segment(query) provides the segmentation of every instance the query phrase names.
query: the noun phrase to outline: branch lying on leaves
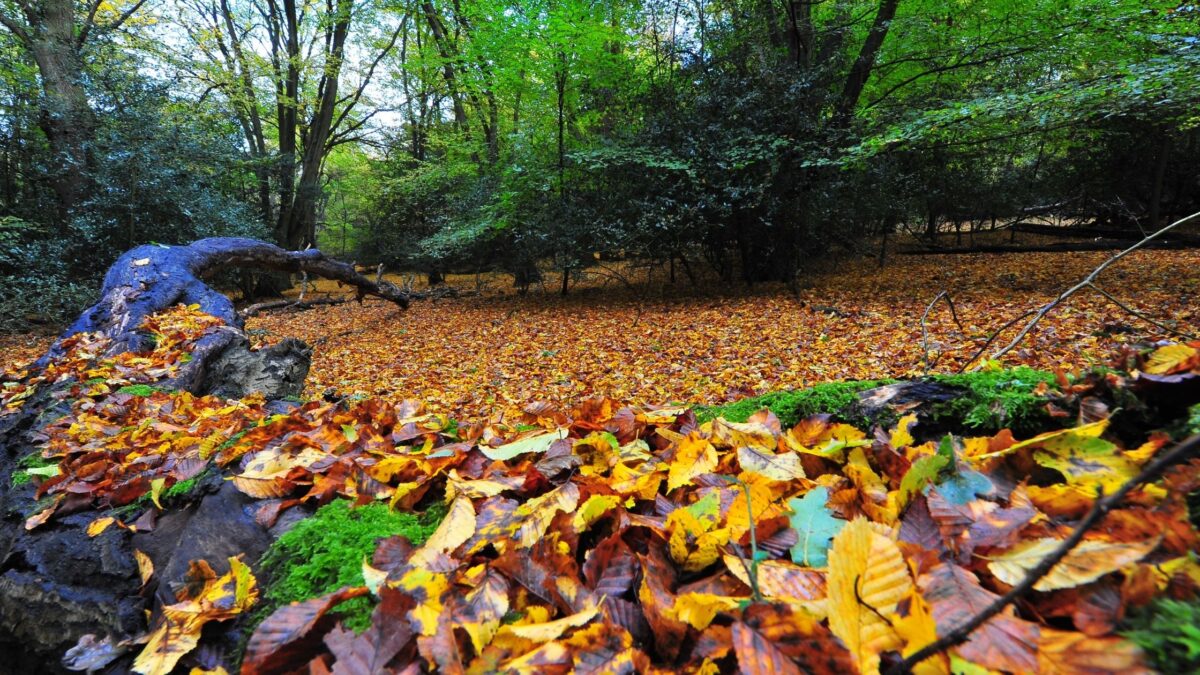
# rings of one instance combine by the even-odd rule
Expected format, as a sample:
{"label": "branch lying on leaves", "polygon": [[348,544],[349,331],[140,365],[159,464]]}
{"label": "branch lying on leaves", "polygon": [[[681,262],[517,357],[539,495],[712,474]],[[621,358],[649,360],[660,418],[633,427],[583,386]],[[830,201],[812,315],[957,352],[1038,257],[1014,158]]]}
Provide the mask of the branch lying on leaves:
{"label": "branch lying on leaves", "polygon": [[1035,315],[1007,345],[993,354],[991,358],[995,360],[1012,351],[1047,314],[1064,301],[1085,287],[1091,287],[1096,278],[1105,270],[1127,255],[1141,248],[1175,228],[1194,221],[1200,217],[1200,212],[1196,212],[1172,223],[1147,236],[1138,242],[1109,258],[1091,272],[1081,281],[1063,292],[1056,298],[1038,310]]}
{"label": "branch lying on leaves", "polygon": [[350,298],[319,298],[305,301],[285,299],[257,303],[247,306],[238,313],[243,318],[253,317],[265,312],[284,309],[291,310],[304,310],[327,305],[338,305],[347,302]]}
{"label": "branch lying on leaves", "polygon": [[929,359],[928,331],[927,322],[929,314],[938,301],[944,299],[950,308],[951,314],[961,333],[966,332],[957,314],[953,300],[948,291],[942,290],[927,307],[921,318],[923,361],[923,370],[927,375],[931,366]]}
{"label": "branch lying on leaves", "polygon": [[1200,433],[1186,439],[1170,449],[1155,456],[1138,475],[1123,484],[1112,494],[1098,498],[1089,511],[1068,538],[1027,573],[1022,581],[987,607],[934,642],[914,653],[887,671],[887,675],[898,675],[911,672],[915,666],[930,657],[965,642],[975,630],[1026,594],[1083,540],[1084,535],[1112,510],[1118,506],[1131,491],[1160,477],[1167,470],[1200,455]]}

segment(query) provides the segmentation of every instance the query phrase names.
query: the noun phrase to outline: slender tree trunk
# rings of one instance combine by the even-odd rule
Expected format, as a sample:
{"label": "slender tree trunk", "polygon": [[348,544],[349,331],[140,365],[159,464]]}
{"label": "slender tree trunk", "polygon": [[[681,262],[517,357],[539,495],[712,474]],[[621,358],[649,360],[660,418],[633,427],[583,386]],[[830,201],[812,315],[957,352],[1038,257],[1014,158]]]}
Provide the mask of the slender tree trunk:
{"label": "slender tree trunk", "polygon": [[340,73],[344,55],[344,49],[351,19],[351,0],[339,0],[329,35],[329,45],[324,72],[318,87],[318,103],[313,117],[308,125],[300,168],[300,178],[296,188],[295,199],[289,214],[289,219],[284,225],[287,247],[294,250],[316,245],[315,231],[318,207],[322,191],[320,181],[324,160],[327,154],[338,95]]}

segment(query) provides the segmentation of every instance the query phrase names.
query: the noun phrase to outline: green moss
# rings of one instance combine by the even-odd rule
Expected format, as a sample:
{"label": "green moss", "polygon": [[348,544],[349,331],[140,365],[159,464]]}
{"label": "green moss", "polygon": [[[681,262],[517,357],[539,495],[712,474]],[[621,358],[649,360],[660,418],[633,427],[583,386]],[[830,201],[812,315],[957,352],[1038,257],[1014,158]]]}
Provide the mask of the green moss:
{"label": "green moss", "polygon": [[1126,622],[1126,630],[1121,633],[1142,648],[1157,671],[1167,673],[1200,672],[1200,601],[1187,602],[1164,598],[1160,598],[1130,617]]}
{"label": "green moss", "polygon": [[[744,422],[754,413],[764,408],[770,409],[779,419],[784,428],[789,428],[806,418],[820,413],[847,414],[859,392],[894,382],[894,380],[875,380],[828,383],[797,391],[775,392],[760,396],[748,398],[723,406],[702,406],[695,409],[698,419],[702,422],[721,417],[734,422]],[[850,423],[864,423],[864,420],[844,419]]]}
{"label": "green moss", "polygon": [[[439,505],[419,514],[392,511],[385,504],[373,504],[352,508],[348,500],[336,500],[318,510],[313,516],[302,521],[276,541],[262,558],[260,568],[270,580],[263,595],[262,605],[255,615],[260,620],[282,605],[323,595],[343,587],[363,585],[362,562],[373,554],[377,540],[399,534],[418,545],[427,540],[445,514],[445,508]],[[374,603],[371,598],[358,598],[341,605],[338,609],[347,625],[355,630],[366,629]]]}
{"label": "green moss", "polygon": [[116,391],[116,393],[123,394],[128,394],[141,397],[147,397],[153,394],[158,389],[150,385],[142,384],[125,385]]}
{"label": "green moss", "polygon": [[13,472],[11,478],[11,486],[17,487],[31,482],[35,474],[41,474],[38,470],[58,466],[59,462],[57,458],[48,459],[41,456],[41,451],[35,451],[21,458],[17,463],[17,468]]}
{"label": "green moss", "polygon": [[963,388],[968,392],[965,396],[934,406],[932,411],[934,419],[949,426],[964,427],[971,430],[993,433],[1008,427],[1018,434],[1026,434],[1044,430],[1049,420],[1045,407],[1047,399],[1033,392],[1042,383],[1055,387],[1055,374],[1022,366],[1011,370],[984,371],[951,375],[934,375],[930,379],[939,383]]}

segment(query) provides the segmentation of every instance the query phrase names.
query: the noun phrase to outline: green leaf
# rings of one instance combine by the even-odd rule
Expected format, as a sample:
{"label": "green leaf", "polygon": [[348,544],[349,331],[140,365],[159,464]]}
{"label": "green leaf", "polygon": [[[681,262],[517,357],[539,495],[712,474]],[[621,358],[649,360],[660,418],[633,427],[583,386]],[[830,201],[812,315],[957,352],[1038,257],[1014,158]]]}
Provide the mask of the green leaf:
{"label": "green leaf", "polygon": [[845,526],[845,521],[835,518],[827,508],[828,490],[822,486],[811,490],[802,497],[789,500],[788,505],[793,513],[790,519],[791,526],[799,534],[799,540],[791,549],[793,562],[810,567],[825,567],[828,563],[828,551],[832,538]]}
{"label": "green leaf", "polygon": [[902,478],[900,486],[900,494],[902,502],[907,503],[916,494],[922,491],[928,484],[936,482],[939,472],[950,463],[950,459],[939,453],[935,455],[924,456],[916,460]]}

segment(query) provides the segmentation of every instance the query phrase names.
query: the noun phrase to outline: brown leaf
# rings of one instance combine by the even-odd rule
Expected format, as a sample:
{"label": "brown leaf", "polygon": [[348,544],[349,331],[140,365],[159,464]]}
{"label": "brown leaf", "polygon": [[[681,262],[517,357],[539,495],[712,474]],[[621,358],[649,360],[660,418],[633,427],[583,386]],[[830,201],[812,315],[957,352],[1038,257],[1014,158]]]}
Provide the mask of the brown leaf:
{"label": "brown leaf", "polygon": [[[996,670],[1015,672],[1035,672],[1038,667],[1038,643],[1040,632],[1038,625],[1017,618],[1010,607],[975,630],[966,642],[954,649],[960,656],[968,661]],[[992,603],[998,596],[983,588],[974,574],[954,564],[944,563],[920,578],[919,585],[924,596],[931,606],[940,634],[958,627]]]}
{"label": "brown leaf", "polygon": [[[367,587],[343,588],[323,596],[281,607],[269,616],[256,628],[247,645],[242,668],[243,675],[250,675],[286,672],[309,661],[320,646],[311,635],[330,609],[349,599],[366,595],[368,591]],[[318,635],[321,630],[315,630]]]}
{"label": "brown leaf", "polygon": [[742,620],[734,622],[732,629],[733,645],[738,659],[739,671],[747,675],[768,675],[774,673],[824,673],[837,674],[855,672],[854,663],[850,654],[829,631],[812,618],[783,604],[768,605],[759,603],[746,608]]}

